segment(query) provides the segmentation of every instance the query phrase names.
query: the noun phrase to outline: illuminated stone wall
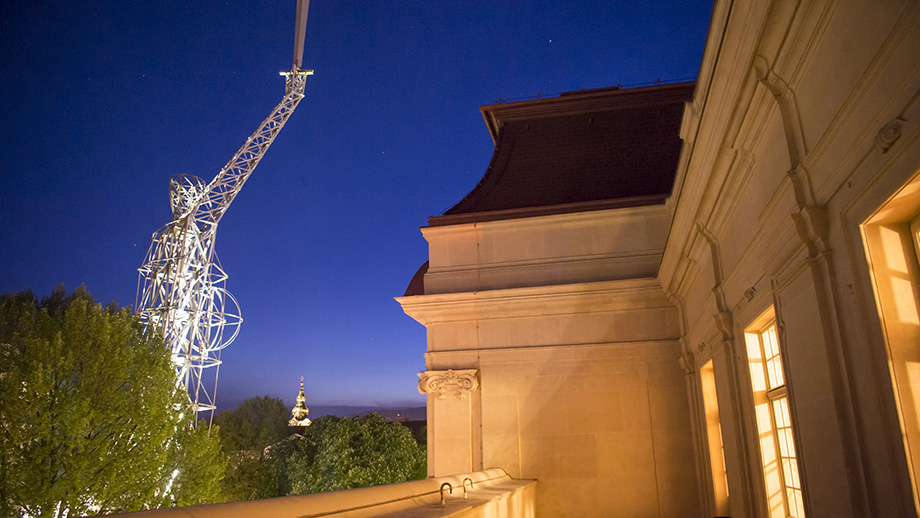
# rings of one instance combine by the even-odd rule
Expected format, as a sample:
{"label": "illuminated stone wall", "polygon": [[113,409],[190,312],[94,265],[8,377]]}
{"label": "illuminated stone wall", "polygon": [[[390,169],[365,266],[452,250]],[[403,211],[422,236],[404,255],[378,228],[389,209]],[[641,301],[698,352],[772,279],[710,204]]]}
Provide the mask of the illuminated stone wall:
{"label": "illuminated stone wall", "polygon": [[[920,197],[905,194],[903,189],[920,170],[920,6],[910,2],[756,2],[717,2],[696,92],[685,112],[682,133],[685,143],[675,189],[680,195],[657,279],[683,313],[683,362],[693,369],[689,386],[704,515],[784,516],[795,508],[782,484],[783,474],[795,473],[805,516],[917,516],[908,450],[920,448],[911,372],[916,372],[919,277],[916,251],[909,250],[909,225],[920,212]],[[785,383],[773,391],[765,384],[758,333],[774,317]],[[798,470],[779,462],[783,439],[770,431],[788,426],[794,437],[787,449],[795,453]],[[898,226],[893,247],[884,248],[880,224]],[[771,407],[782,399],[788,404],[789,422],[785,425]],[[718,401],[718,425],[705,412],[707,398]],[[901,303],[894,302],[893,277],[900,283]],[[899,208],[893,211],[888,201],[900,191]],[[711,465],[721,465],[724,454],[725,480]],[[896,251],[899,267],[892,269],[889,257]],[[721,424],[721,440],[711,440]]]}
{"label": "illuminated stone wall", "polygon": [[462,400],[428,392],[430,470],[438,474],[499,464],[515,476],[538,478],[537,511],[540,516],[917,516],[920,476],[920,226],[920,3],[906,1],[874,2],[716,1],[694,98],[686,106],[680,132],[684,144],[671,197],[659,205],[430,227],[422,230],[431,247],[425,295],[399,298],[406,312],[428,327],[427,376],[463,369],[477,385]]}
{"label": "illuminated stone wall", "polygon": [[498,465],[515,477],[538,479],[537,508],[539,515],[609,516],[613,508],[624,516],[680,516],[699,507],[684,371],[680,368],[679,315],[652,275],[657,267],[667,230],[668,208],[660,205],[430,228],[423,230],[430,245],[432,261],[426,281],[426,295],[400,298],[405,311],[428,327],[427,370],[419,386],[428,393],[429,473],[439,475]]}

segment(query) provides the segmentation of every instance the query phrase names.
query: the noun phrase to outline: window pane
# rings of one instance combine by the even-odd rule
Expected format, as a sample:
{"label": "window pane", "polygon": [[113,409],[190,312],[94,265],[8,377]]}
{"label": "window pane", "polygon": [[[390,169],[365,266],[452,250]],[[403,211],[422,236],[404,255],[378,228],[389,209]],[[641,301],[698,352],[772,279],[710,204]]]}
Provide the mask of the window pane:
{"label": "window pane", "polygon": [[777,346],[775,330],[775,324],[771,324],[768,328],[765,329],[763,333],[767,358],[771,358],[775,356],[779,353]]}
{"label": "window pane", "polygon": [[773,401],[774,418],[778,428],[784,428],[789,426],[788,408],[786,405],[786,397],[781,397]]}
{"label": "window pane", "polygon": [[780,383],[781,376],[777,372],[775,357],[768,360],[767,365],[768,370],[770,387],[772,389],[782,384]]}
{"label": "window pane", "polygon": [[783,429],[784,441],[788,449],[788,453],[786,455],[792,458],[796,457],[794,444],[792,436],[792,432],[791,428],[788,428],[784,430]]}
{"label": "window pane", "polygon": [[781,457],[789,458],[789,451],[788,438],[784,431],[779,429],[777,434],[779,438],[778,442],[780,449],[780,453]]}
{"label": "window pane", "polygon": [[800,489],[801,487],[799,479],[799,472],[797,466],[797,459],[791,457],[790,462],[790,469],[793,474],[793,478],[792,476],[793,481],[792,485],[796,488]]}
{"label": "window pane", "polygon": [[788,458],[784,458],[782,464],[783,464],[784,484],[787,489],[792,488],[795,486],[792,474],[792,464]]}
{"label": "window pane", "polygon": [[760,338],[763,348],[769,385],[770,389],[776,388],[785,384],[782,368],[780,351],[776,331],[776,322],[772,323],[760,333]]}
{"label": "window pane", "polygon": [[804,513],[801,490],[789,489],[786,492],[790,516],[800,518],[804,517]]}

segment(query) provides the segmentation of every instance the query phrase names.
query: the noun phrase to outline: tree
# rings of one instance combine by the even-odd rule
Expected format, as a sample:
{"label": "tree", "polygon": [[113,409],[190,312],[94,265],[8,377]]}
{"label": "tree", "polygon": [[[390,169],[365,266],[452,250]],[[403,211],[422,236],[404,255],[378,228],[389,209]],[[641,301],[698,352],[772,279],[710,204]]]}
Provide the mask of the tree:
{"label": "tree", "polygon": [[264,396],[255,396],[241,402],[233,411],[225,410],[215,415],[215,422],[221,429],[221,444],[225,451],[229,452],[256,449],[260,451],[264,448],[279,441],[292,433],[287,423],[292,414],[281,399]]}
{"label": "tree", "polygon": [[265,448],[282,440],[293,433],[287,424],[291,414],[281,399],[257,396],[243,401],[233,411],[225,410],[215,416],[215,423],[220,427],[221,447],[230,460],[231,468],[222,483],[223,491],[228,500],[235,501],[250,500],[277,496],[272,479],[263,468],[261,460]]}
{"label": "tree", "polygon": [[306,429],[304,437],[297,449],[287,460],[288,481],[291,485],[291,494],[303,494],[395,483],[426,478],[426,453],[413,438],[409,429],[397,423],[388,420],[374,413],[361,418],[340,418],[328,416],[317,419]]}
{"label": "tree", "polygon": [[305,456],[310,456],[311,443],[302,435],[296,433],[265,449],[261,458],[259,468],[260,498],[268,498],[293,495],[293,469],[295,464]]}
{"label": "tree", "polygon": [[144,333],[130,311],[112,304],[103,309],[83,287],[68,296],[60,286],[39,303],[30,291],[0,295],[0,515],[62,516],[137,510],[175,504],[207,503],[222,500],[217,483],[226,467],[216,434],[209,437],[206,429],[191,429],[193,417],[186,393],[175,385],[175,372],[163,342]]}

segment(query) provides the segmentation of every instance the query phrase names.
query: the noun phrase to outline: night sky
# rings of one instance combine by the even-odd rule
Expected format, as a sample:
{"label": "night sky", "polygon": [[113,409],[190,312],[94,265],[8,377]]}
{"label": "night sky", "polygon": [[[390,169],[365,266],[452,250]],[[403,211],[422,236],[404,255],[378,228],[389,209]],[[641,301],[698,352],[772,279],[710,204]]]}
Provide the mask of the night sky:
{"label": "night sky", "polygon": [[[425,403],[416,390],[417,372],[424,370],[425,330],[394,302],[427,256],[427,245],[418,229],[467,194],[484,174],[494,148],[478,106],[581,89],[693,79],[698,73],[712,2],[549,1],[481,2],[314,0],[310,6],[303,66],[317,71],[307,82],[305,97],[218,226],[216,250],[229,278],[227,288],[239,301],[244,321],[238,339],[223,352],[217,403],[225,409],[254,394],[281,397],[292,407],[300,378],[304,375],[308,406],[340,405],[417,406]],[[0,11],[0,293],[31,288],[40,298],[62,283],[68,291],[84,283],[98,301],[134,305],[138,273],[154,231],[169,221],[168,182],[171,174],[190,173],[210,181],[285,94],[279,71],[292,67],[295,0],[138,2],[119,0],[85,2],[5,0]]]}

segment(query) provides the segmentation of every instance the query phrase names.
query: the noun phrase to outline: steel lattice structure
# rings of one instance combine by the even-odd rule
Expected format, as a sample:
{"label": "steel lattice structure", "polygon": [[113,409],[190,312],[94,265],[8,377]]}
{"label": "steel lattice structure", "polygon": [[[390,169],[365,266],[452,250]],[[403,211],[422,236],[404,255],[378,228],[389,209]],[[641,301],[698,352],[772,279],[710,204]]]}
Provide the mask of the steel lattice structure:
{"label": "steel lattice structure", "polygon": [[[178,376],[177,382],[187,389],[195,412],[212,411],[216,408],[216,393],[221,351],[236,338],[241,320],[238,303],[225,288],[227,275],[222,268],[215,252],[215,240],[218,223],[303,97],[306,78],[313,71],[301,69],[295,40],[295,63],[291,71],[281,73],[286,77],[286,92],[284,98],[210,183],[192,175],[176,175],[170,181],[170,197],[173,219],[154,234],[143,265],[139,270],[137,314],[146,328],[159,333],[171,351]],[[298,6],[298,28],[301,48],[306,15]]]}

